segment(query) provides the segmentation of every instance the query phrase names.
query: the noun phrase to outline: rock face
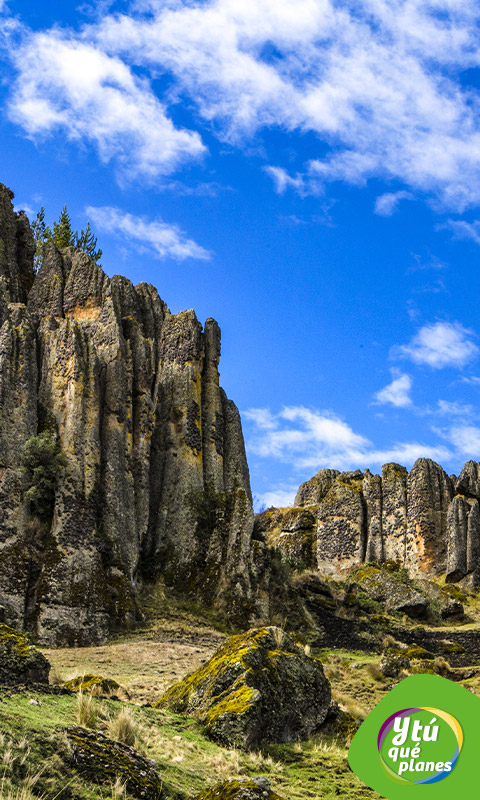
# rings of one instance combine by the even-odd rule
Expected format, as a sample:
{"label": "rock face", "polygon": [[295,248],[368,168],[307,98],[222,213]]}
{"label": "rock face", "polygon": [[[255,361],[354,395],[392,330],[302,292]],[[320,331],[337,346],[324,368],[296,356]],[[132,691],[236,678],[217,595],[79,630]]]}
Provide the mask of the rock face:
{"label": "rock face", "polygon": [[29,641],[22,633],[0,622],[0,683],[9,685],[39,683],[48,684],[50,665],[46,657],[35,647]]}
{"label": "rock face", "polygon": [[[346,568],[355,567],[365,562],[394,562],[407,569],[411,576],[445,575],[448,582],[461,581],[472,588],[480,586],[480,463],[468,461],[458,478],[448,476],[440,466],[431,460],[422,458],[416,461],[410,473],[403,467],[394,463],[383,465],[382,476],[360,471],[340,473],[334,470],[322,470],[298,490],[294,508],[269,510],[257,516],[254,531],[264,537],[267,543],[280,548],[293,567],[303,569],[291,559],[291,553],[304,553],[306,533],[308,529],[308,553],[316,552],[316,558],[303,566],[331,576]],[[292,526],[292,520],[308,520],[308,524]]]}
{"label": "rock face", "polygon": [[[81,645],[104,640],[109,632],[134,622],[137,614],[136,599],[141,584],[161,577],[178,590],[211,603],[216,595],[233,619],[252,598],[250,552],[253,517],[248,471],[238,410],[219,386],[220,328],[212,318],[202,327],[191,310],[172,315],[153,286],[142,283],[134,287],[125,277],[109,277],[79,249],[48,246],[38,275],[33,272],[33,242],[26,217],[13,212],[9,191],[0,184],[0,600],[7,623],[32,632],[42,643]],[[22,460],[26,441],[46,430],[59,444],[66,463],[57,476],[49,509],[40,518],[23,499],[26,487]]]}
{"label": "rock face", "polygon": [[319,661],[306,655],[303,648],[296,646],[290,637],[278,628],[253,629],[244,634],[230,637],[207,664],[168,690],[158,701],[157,706],[168,705],[177,711],[191,712],[205,725],[206,733],[224,745],[253,749],[270,742],[284,742],[304,738],[319,727],[326,718],[331,696],[330,687]]}

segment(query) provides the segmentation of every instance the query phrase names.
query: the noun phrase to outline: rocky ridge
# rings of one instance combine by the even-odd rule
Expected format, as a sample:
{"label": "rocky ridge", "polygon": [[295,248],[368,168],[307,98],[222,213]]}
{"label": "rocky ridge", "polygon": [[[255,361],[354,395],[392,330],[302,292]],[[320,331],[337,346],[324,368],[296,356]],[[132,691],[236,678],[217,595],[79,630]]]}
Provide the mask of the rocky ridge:
{"label": "rocky ridge", "polygon": [[[187,595],[193,593],[235,615],[244,613],[252,597],[251,541],[253,518],[250,484],[239,413],[219,385],[220,329],[212,318],[202,327],[192,310],[172,315],[154,287],[143,282],[135,286],[123,276],[108,277],[82,250],[48,245],[38,275],[33,270],[34,241],[25,214],[13,212],[11,191],[0,184],[0,598],[7,624],[29,631],[42,643],[80,645],[104,640],[111,631],[133,623],[138,617],[137,597],[143,583],[161,578]],[[65,462],[57,477],[51,505],[40,518],[25,500],[24,445],[40,433],[58,442]]]}
{"label": "rocky ridge", "polygon": [[264,536],[268,544],[278,547],[292,566],[298,569],[313,569],[327,575],[333,575],[366,562],[382,563],[393,562],[407,569],[412,576],[445,575],[446,582],[459,582],[475,590],[480,584],[480,463],[468,461],[459,477],[447,475],[441,466],[428,459],[419,458],[409,473],[403,466],[393,463],[383,465],[382,475],[372,475],[370,471],[341,472],[323,468],[310,480],[300,486],[292,508],[269,509],[256,518],[256,535]]}

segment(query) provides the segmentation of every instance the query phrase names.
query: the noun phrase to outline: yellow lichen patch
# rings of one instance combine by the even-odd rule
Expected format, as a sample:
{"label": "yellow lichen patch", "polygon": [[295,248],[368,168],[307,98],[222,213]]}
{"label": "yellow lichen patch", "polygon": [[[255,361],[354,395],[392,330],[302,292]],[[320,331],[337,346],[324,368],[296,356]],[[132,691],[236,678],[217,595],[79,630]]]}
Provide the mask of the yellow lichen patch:
{"label": "yellow lichen patch", "polygon": [[231,668],[237,663],[242,670],[250,668],[243,661],[244,657],[252,650],[259,646],[259,639],[268,634],[268,628],[253,631],[253,636],[251,630],[245,634],[230,637],[209,662],[202,668],[184,678],[184,680],[167,690],[159,699],[155,706],[169,705],[178,711],[185,709],[197,687],[205,682],[212,685],[220,674],[227,666]]}
{"label": "yellow lichen patch", "polygon": [[211,725],[217,721],[222,714],[231,713],[238,714],[242,714],[249,710],[259,695],[258,691],[244,684],[240,680],[238,688],[235,691],[229,692],[227,696],[215,703],[208,711],[206,717],[207,725]]}

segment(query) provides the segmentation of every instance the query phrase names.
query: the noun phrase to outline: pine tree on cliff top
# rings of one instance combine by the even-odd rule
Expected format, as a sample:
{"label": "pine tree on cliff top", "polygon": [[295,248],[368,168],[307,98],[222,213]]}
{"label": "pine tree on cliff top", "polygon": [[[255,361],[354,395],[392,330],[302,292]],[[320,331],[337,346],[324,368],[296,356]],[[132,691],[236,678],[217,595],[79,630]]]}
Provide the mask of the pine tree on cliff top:
{"label": "pine tree on cliff top", "polygon": [[53,223],[53,240],[58,247],[65,247],[74,244],[74,234],[72,229],[70,217],[68,213],[67,206],[65,205],[62,210],[58,221]]}
{"label": "pine tree on cliff top", "polygon": [[73,233],[71,221],[66,204],[58,220],[53,223],[53,233],[45,223],[45,208],[41,208],[31,226],[32,231],[36,245],[36,250],[34,258],[34,268],[37,272],[42,262],[44,251],[44,245],[48,242],[54,242],[59,248],[74,246],[82,250],[97,263],[102,255],[102,250],[97,249],[97,239],[94,235],[89,222],[83,231]]}

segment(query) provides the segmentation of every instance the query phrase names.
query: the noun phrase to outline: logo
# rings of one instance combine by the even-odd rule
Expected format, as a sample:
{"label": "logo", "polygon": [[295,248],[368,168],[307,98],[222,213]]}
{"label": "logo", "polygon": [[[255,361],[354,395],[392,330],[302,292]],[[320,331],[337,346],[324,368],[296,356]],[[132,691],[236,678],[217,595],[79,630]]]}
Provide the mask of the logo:
{"label": "logo", "polygon": [[403,709],[389,716],[381,726],[378,736],[377,745],[382,767],[387,775],[396,782],[402,784],[431,784],[439,782],[449,776],[456,765],[463,743],[463,734],[460,724],[452,715],[441,709],[429,707]]}
{"label": "logo", "polygon": [[421,674],[407,677],[390,690],[369,714],[359,728],[350,745],[348,757],[350,768],[360,780],[388,800],[450,800],[479,796],[478,769],[480,765],[479,748],[480,698],[459,684],[436,675]]}

